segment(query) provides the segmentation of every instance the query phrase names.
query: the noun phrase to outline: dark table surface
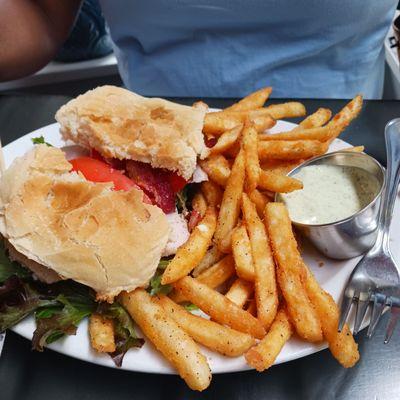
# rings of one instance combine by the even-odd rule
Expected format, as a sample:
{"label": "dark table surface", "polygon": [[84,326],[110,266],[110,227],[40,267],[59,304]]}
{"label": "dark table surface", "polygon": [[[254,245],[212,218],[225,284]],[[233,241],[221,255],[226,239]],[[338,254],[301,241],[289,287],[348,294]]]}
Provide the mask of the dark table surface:
{"label": "dark table surface", "polygon": [[[129,372],[93,365],[47,350],[43,353],[31,352],[30,342],[12,332],[8,332],[0,364],[0,400],[89,399],[101,400],[116,399],[214,399],[228,400],[283,399],[288,400],[297,399],[368,399],[389,400],[400,399],[400,326],[389,345],[382,345],[386,319],[384,317],[375,336],[367,341],[364,330],[357,336],[362,360],[353,368],[348,370],[340,367],[327,350],[299,360],[273,367],[267,372],[260,374],[252,371],[229,374],[214,375],[210,388],[201,394],[190,391],[179,377]],[[69,97],[54,95],[9,94],[0,96],[0,136],[5,144],[41,126],[54,122],[53,116],[58,107],[67,101]],[[366,151],[384,163],[385,157],[383,131],[386,122],[400,115],[400,101],[367,101],[360,116],[341,137],[354,145],[365,145]],[[310,113],[323,105],[336,111],[345,104],[345,100],[303,100]],[[232,100],[204,99],[211,107],[221,107],[231,104]],[[179,102],[191,104],[194,99],[175,99]]]}

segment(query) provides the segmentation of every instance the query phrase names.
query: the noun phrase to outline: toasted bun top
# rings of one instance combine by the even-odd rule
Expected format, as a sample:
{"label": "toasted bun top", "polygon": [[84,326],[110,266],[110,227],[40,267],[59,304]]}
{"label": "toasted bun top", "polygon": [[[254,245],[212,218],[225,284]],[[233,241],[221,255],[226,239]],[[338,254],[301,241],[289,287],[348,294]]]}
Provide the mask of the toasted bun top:
{"label": "toasted bun top", "polygon": [[60,149],[39,145],[24,156],[16,159],[5,172],[0,181],[0,231],[18,251],[27,257],[57,272],[62,278],[75,280],[91,287],[97,292],[98,299],[110,301],[123,290],[129,291],[147,285],[149,280],[154,274],[168,239],[169,229],[166,217],[159,207],[142,203],[143,193],[135,189],[128,192],[110,190],[113,185],[88,182],[82,176],[70,171],[71,166]]}
{"label": "toasted bun top", "polygon": [[94,148],[104,156],[122,159],[129,159],[149,163],[154,167],[165,168],[176,172],[187,180],[191,177],[196,167],[197,156],[203,157],[207,155],[207,149],[205,145],[202,130],[206,109],[201,107],[192,107],[180,105],[172,102],[157,98],[146,98],[122,88],[111,86],[103,86],[89,91],[64,105],[58,111],[55,117],[61,126],[61,132],[64,139],[70,139],[76,143],[86,147]]}

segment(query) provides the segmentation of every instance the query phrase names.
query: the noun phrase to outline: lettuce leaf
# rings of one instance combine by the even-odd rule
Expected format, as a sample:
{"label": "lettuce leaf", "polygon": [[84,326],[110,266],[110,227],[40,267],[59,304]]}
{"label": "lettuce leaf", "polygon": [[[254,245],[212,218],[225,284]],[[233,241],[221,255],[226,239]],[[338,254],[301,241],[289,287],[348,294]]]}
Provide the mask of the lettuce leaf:
{"label": "lettuce leaf", "polygon": [[7,279],[13,275],[15,275],[21,278],[27,278],[31,276],[31,273],[26,269],[20,266],[18,263],[10,261],[8,257],[4,246],[4,242],[0,240],[0,283],[4,283]]}
{"label": "lettuce leaf", "polygon": [[[112,304],[96,302],[94,290],[76,282],[69,280],[47,285],[33,279],[32,274],[17,263],[9,261],[4,248],[0,241],[0,333],[20,322],[24,318],[31,314],[35,314],[36,326],[32,340],[32,348],[42,352],[45,346],[67,335],[75,335],[80,322],[94,312],[98,312],[107,318],[112,319],[115,331],[116,351],[110,355],[117,366],[121,366],[125,354],[131,347],[141,347],[145,341],[136,335],[134,322],[127,311],[117,301]],[[160,264],[160,271],[166,268],[169,260],[163,260]]]}
{"label": "lettuce leaf", "polygon": [[69,287],[69,293],[65,294],[60,294],[52,300],[51,304],[44,307],[40,307],[35,313],[36,323],[37,326],[32,339],[32,348],[41,352],[45,346],[59,339],[65,335],[75,335],[78,326],[81,321],[92,314],[96,307],[94,296],[90,294],[88,289],[86,297],[79,293],[79,286],[76,292]]}
{"label": "lettuce leaf", "polygon": [[53,147],[52,145],[45,141],[44,137],[43,136],[42,134],[40,137],[36,137],[31,139],[32,143],[35,144],[45,144],[49,147]]}
{"label": "lettuce leaf", "polygon": [[133,347],[137,347],[140,348],[144,343],[144,339],[138,337],[136,333],[134,323],[128,312],[124,309],[122,305],[115,301],[113,304],[104,303],[100,303],[97,309],[97,312],[106,318],[113,319],[116,347],[116,351],[109,354],[113,360],[117,367],[121,367],[125,355],[128,350]]}

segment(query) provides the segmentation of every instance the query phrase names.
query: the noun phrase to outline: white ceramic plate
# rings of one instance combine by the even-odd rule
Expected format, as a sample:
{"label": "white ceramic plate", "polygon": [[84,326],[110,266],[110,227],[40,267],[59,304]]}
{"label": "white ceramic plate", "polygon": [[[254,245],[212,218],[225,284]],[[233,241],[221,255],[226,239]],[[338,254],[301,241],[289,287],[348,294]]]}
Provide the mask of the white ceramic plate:
{"label": "white ceramic plate", "polygon": [[[321,284],[338,302],[341,298],[342,292],[349,276],[359,258],[343,261],[338,261],[327,259],[309,246],[302,251],[306,262],[314,272],[316,277]],[[49,348],[63,354],[89,362],[114,368],[114,364],[108,355],[100,355],[92,350],[89,342],[87,321],[83,321],[80,325],[76,336],[70,336],[50,345]],[[168,374],[176,374],[168,363],[154,348],[147,340],[145,344],[141,349],[131,349],[124,358],[122,369],[134,371]],[[59,133],[58,124],[51,124],[26,135],[4,147],[4,154],[7,167],[15,157],[22,155],[32,147],[31,138],[43,135],[48,142],[58,147],[65,145]],[[316,345],[292,338],[284,347],[277,359],[276,364],[283,363],[315,353],[327,347],[325,343]],[[243,357],[231,358],[225,357],[204,349],[213,373],[223,373],[247,370],[249,369]],[[392,249],[395,259],[400,261],[400,211],[398,202],[395,208],[392,230]],[[15,332],[30,340],[36,325],[32,317],[31,317],[26,319],[13,328]],[[283,131],[292,129],[296,124],[280,121],[270,132]],[[342,140],[337,139],[331,144],[330,151],[339,150],[350,146]]]}

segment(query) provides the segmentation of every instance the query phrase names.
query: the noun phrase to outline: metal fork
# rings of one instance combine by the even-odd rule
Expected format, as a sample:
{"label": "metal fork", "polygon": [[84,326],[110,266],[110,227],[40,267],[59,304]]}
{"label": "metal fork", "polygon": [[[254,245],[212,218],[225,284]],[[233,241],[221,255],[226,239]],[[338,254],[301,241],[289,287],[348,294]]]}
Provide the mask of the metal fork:
{"label": "metal fork", "polygon": [[393,259],[389,246],[389,230],[400,177],[399,171],[400,163],[400,118],[389,121],[385,128],[385,136],[387,160],[386,182],[381,201],[377,240],[373,247],[359,262],[353,271],[346,286],[341,307],[341,317],[339,323],[339,331],[341,331],[350,311],[351,306],[354,300],[356,307],[356,313],[354,327],[354,334],[358,333],[368,308],[372,303],[372,309],[370,323],[367,333],[367,337],[371,337],[374,332],[383,312],[386,307],[390,307],[390,316],[385,336],[384,343],[388,343],[392,335],[400,315],[400,279],[399,270]]}
{"label": "metal fork", "polygon": [[4,333],[0,333],[0,356],[1,356],[4,343],[6,335],[6,332],[2,332]]}

